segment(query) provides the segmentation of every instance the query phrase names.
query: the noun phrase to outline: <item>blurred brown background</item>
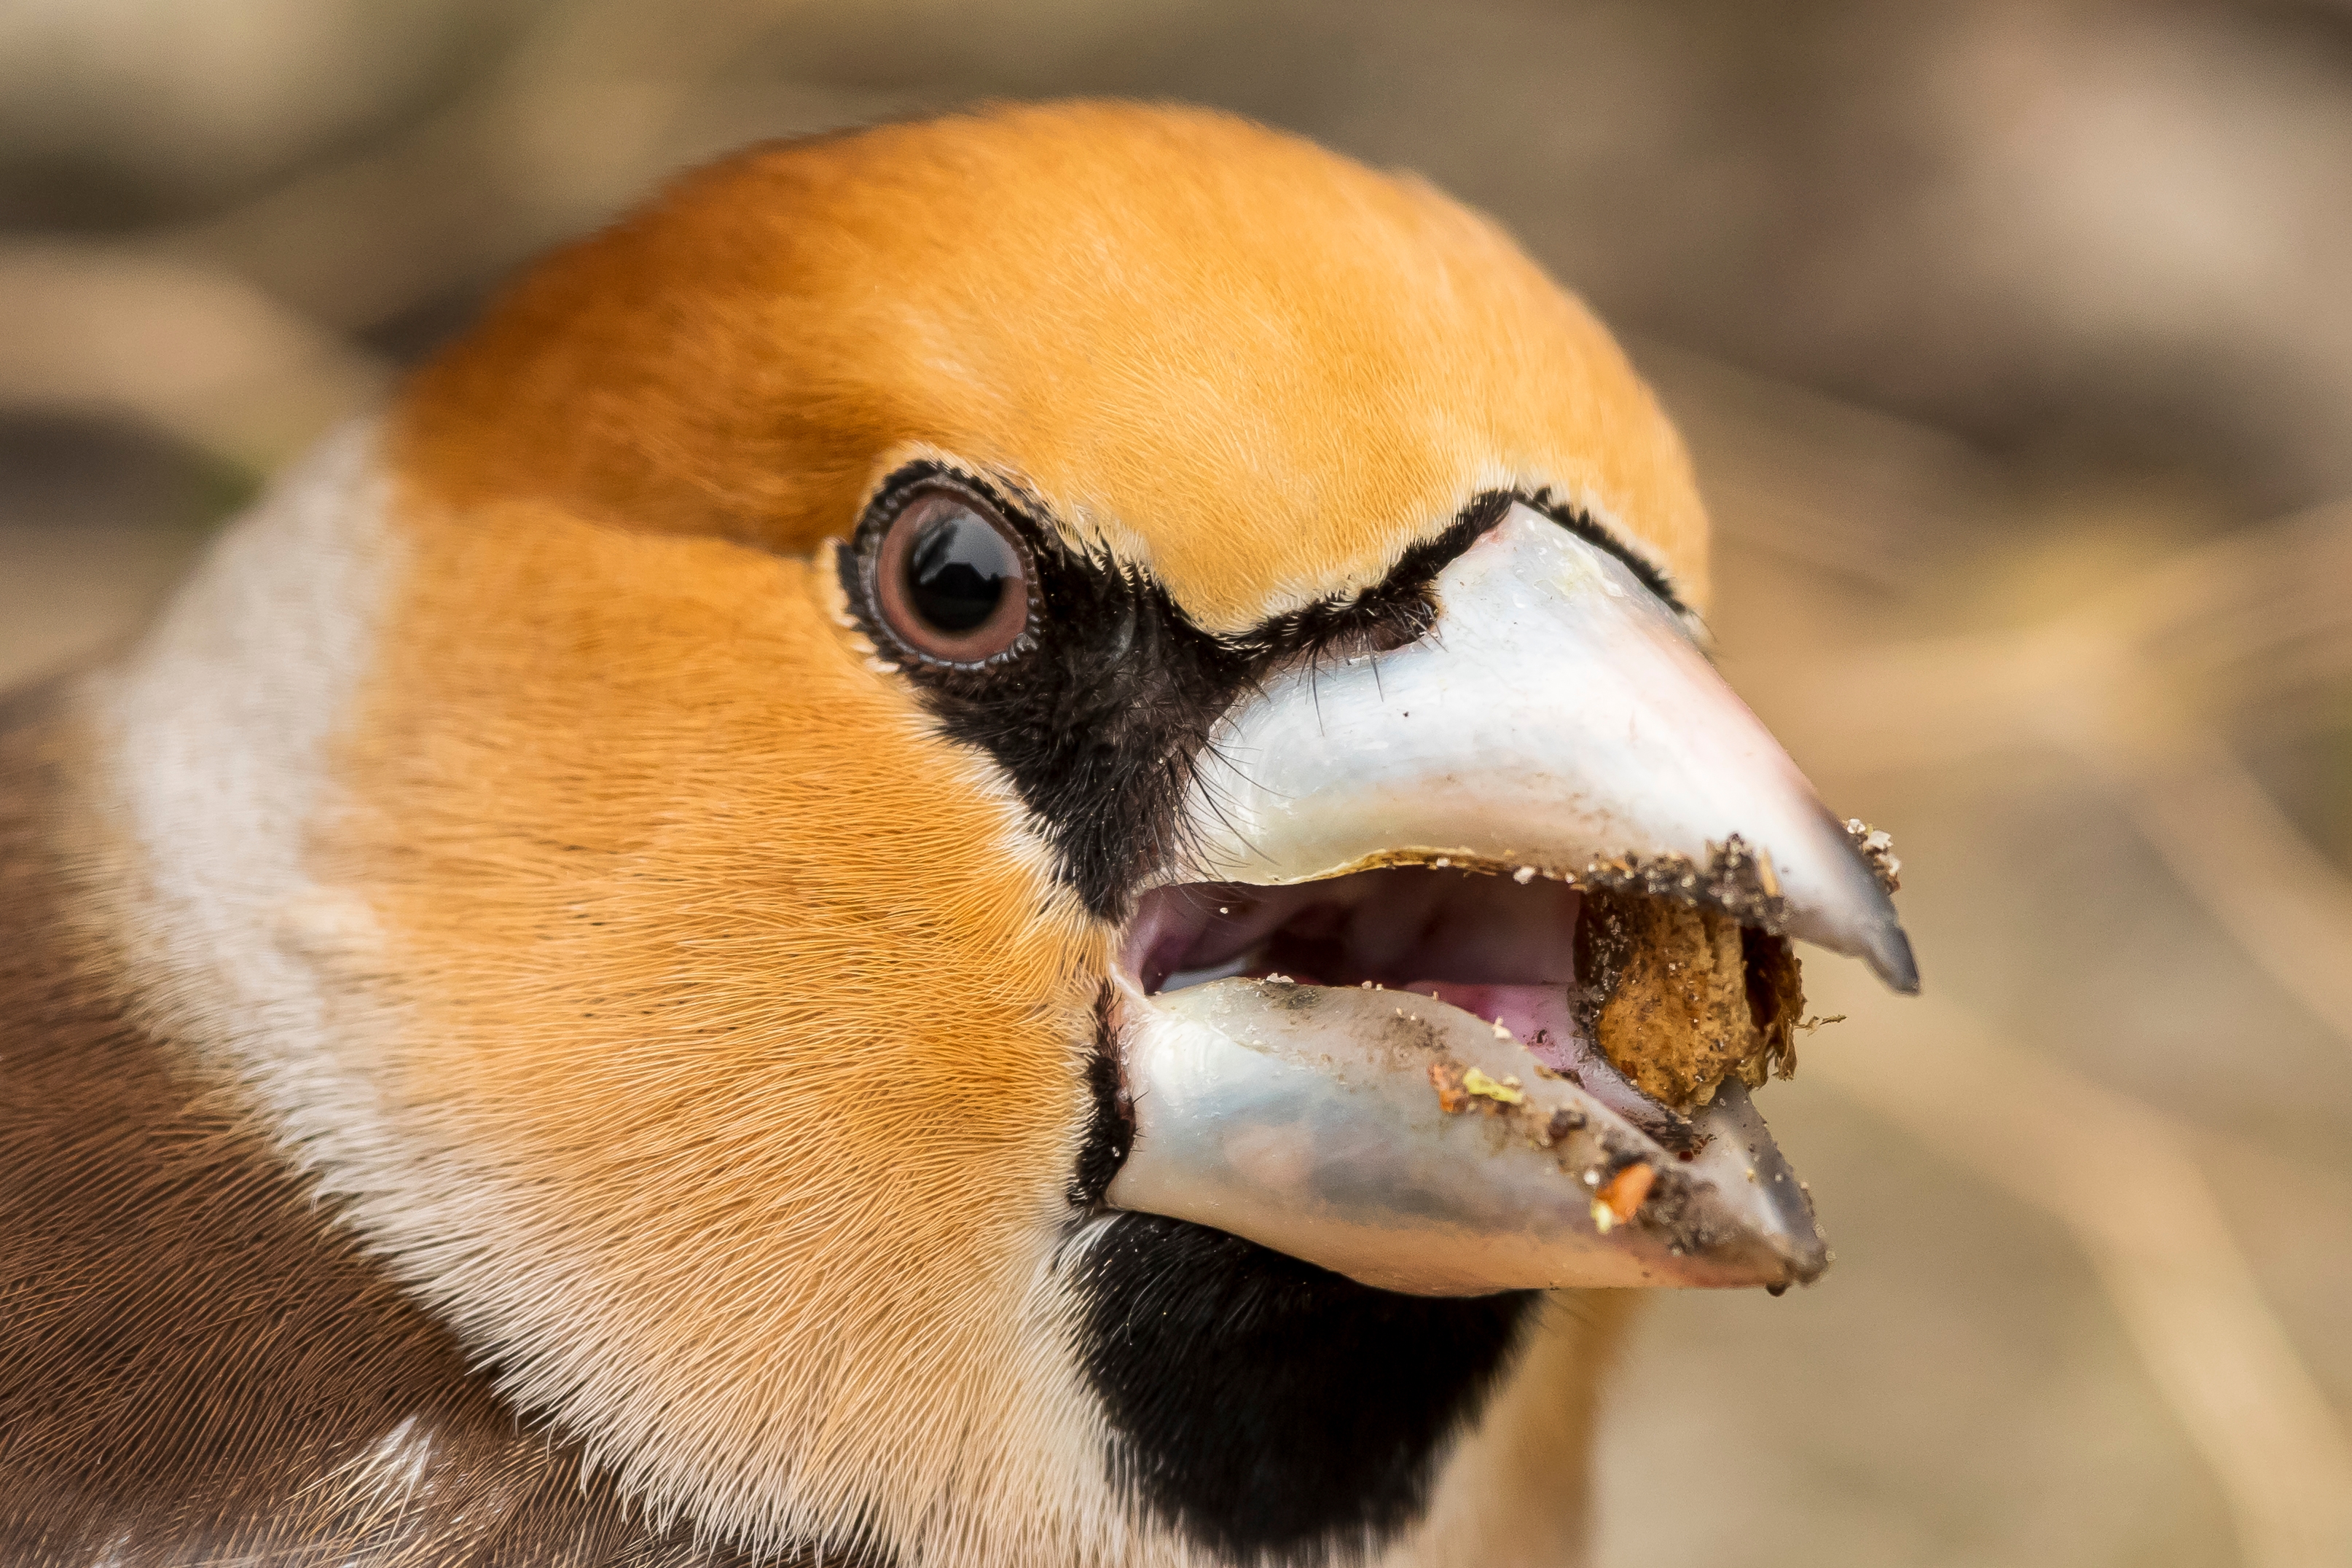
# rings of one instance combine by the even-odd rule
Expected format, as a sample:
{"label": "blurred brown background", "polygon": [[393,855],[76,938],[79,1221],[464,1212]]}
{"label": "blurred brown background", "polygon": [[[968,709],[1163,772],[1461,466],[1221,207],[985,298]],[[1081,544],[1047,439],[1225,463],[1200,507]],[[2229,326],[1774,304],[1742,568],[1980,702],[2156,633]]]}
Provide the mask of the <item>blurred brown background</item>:
{"label": "blurred brown background", "polygon": [[992,0],[9,0],[0,15],[0,683],[35,673],[125,633],[261,476],[460,324],[508,268],[625,205],[667,172],[740,142],[992,97],[1112,92],[1219,103],[1430,177],[1498,215],[1624,333],[1690,434],[1720,522],[1724,666],[1837,805],[1895,832],[1928,995],[1895,1003],[1839,960],[1811,964],[1818,1010],[1852,1016],[1806,1041],[1806,1071],[1767,1103],[1842,1253],[1823,1284],[1784,1299],[1675,1297],[1649,1313],[1617,1385],[1601,1470],[1600,1563],[1613,1564],[2334,1564],[2352,1563],[2352,0],[1485,3]]}

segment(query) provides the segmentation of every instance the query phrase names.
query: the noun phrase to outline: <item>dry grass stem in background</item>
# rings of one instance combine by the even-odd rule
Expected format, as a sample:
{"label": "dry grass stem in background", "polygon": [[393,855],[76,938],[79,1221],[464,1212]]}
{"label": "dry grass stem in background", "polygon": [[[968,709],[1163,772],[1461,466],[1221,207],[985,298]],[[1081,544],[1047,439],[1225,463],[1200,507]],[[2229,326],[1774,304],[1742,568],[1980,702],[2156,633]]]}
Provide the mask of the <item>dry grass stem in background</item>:
{"label": "dry grass stem in background", "polygon": [[1810,1068],[1867,1108],[2025,1204],[2058,1218],[2089,1257],[2140,1357],[2218,1479],[2229,1502],[2248,1568],[2316,1568],[2352,1561],[2352,1444],[2271,1310],[2179,1130],[2145,1106],[1995,1037],[1955,1004],[1929,995],[1916,1005],[1893,1005],[1874,988],[1841,971],[1822,1003],[1848,1012],[1872,1037],[1869,1050],[1818,1054]]}
{"label": "dry grass stem in background", "polygon": [[2352,882],[2297,830],[2241,763],[2202,712],[2261,702],[2289,684],[2341,679],[2352,669],[2352,504],[2318,509],[2169,558],[2045,626],[1863,651],[1816,678],[1808,701],[1808,752],[1854,773],[1947,764],[1973,755],[2027,747],[2062,750],[2113,792],[2167,865],[2263,970],[2352,1047]]}

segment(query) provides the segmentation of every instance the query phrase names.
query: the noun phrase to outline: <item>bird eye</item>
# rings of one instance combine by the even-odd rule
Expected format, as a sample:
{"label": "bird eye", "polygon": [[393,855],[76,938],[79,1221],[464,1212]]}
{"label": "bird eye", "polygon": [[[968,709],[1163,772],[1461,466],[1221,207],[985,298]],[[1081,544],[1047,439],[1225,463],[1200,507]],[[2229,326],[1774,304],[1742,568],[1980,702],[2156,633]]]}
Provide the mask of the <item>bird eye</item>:
{"label": "bird eye", "polygon": [[1030,590],[1023,553],[1004,522],[982,501],[960,491],[936,489],[916,496],[892,519],[875,559],[874,589],[881,616],[892,632],[922,656],[956,665],[978,664],[1011,649],[1029,625]]}

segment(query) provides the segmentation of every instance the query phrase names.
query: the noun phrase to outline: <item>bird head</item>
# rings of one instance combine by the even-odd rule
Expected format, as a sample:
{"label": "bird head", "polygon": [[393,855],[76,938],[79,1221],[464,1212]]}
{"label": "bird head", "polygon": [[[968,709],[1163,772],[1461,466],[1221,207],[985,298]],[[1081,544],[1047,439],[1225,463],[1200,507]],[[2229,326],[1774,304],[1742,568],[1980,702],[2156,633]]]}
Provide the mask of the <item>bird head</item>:
{"label": "bird head", "polygon": [[1594,911],[1663,909],[1738,979],[1806,938],[1912,984],[1908,950],[1871,868],[1706,660],[1707,526],[1682,445],[1617,345],[1493,225],[1425,186],[1215,113],[1080,103],[993,110],[754,150],[704,171],[533,269],[407,384],[386,419],[332,446],[225,547],[157,645],[273,671],[245,765],[298,847],[277,861],[191,816],[226,878],[265,880],[269,963],[236,1048],[325,1189],[522,1406],[577,1440],[657,1513],[771,1550],[812,1543],[943,1562],[1309,1560],[1430,1542],[1447,1498],[1486,1499],[1529,1529],[1578,1490],[1545,1404],[1576,1399],[1577,1288],[1809,1280],[1824,1260],[1809,1211],[1748,1100],[1740,1049],[1666,1088],[1643,1078],[1640,1028],[1602,1051],[1593,965],[1625,964]]}

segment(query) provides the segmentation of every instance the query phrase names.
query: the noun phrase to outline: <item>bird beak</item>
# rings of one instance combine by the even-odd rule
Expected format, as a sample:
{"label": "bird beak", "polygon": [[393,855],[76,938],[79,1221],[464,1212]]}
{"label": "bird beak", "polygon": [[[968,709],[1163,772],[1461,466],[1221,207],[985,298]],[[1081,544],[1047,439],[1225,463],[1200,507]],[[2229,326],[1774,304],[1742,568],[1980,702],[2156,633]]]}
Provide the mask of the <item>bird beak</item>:
{"label": "bird beak", "polygon": [[[1189,860],[1142,898],[1123,945],[1114,1022],[1135,1137],[1108,1203],[1213,1226],[1386,1289],[1465,1295],[1522,1288],[1652,1284],[1781,1287],[1817,1277],[1828,1259],[1807,1200],[1735,1075],[1684,1116],[1636,1090],[1577,1030],[1574,930],[1580,893],[1611,889],[1690,904],[1863,959],[1895,990],[1917,988],[1909,943],[1874,868],[1770,735],[1715,673],[1681,620],[1615,556],[1520,504],[1437,576],[1433,629],[1402,649],[1282,669],[1225,715],[1211,740],[1186,805]],[[1283,953],[1310,955],[1324,974],[1271,973]]]}

